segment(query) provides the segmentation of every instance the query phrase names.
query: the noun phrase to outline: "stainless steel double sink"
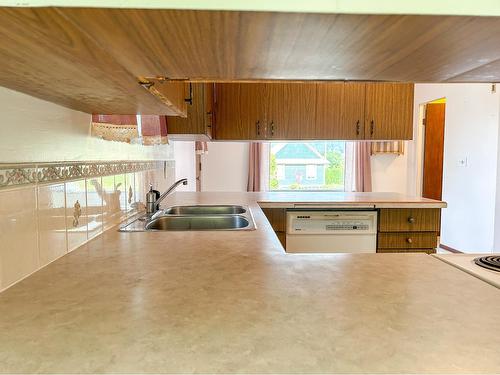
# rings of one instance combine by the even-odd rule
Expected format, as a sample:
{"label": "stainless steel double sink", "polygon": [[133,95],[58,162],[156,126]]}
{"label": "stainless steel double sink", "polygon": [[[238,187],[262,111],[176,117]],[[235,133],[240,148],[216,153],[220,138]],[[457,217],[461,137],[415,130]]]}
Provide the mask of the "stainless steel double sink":
{"label": "stainless steel double sink", "polygon": [[120,231],[130,232],[133,231],[204,231],[255,230],[255,225],[249,207],[238,205],[187,205],[185,206],[172,206],[157,212],[151,216],[145,214],[126,224],[120,227]]}

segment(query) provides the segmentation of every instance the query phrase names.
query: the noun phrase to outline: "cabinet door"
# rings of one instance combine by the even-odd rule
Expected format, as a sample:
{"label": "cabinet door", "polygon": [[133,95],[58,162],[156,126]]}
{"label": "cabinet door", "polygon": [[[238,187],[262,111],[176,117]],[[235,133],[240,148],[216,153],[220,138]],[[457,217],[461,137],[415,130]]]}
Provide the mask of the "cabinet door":
{"label": "cabinet door", "polygon": [[336,83],[319,82],[316,86],[316,119],[312,126],[306,126],[305,129],[309,131],[305,133],[305,139],[321,139],[325,140],[342,139],[351,139],[349,129],[350,124],[346,122],[341,121],[341,117],[344,93],[344,83]]}
{"label": "cabinet door", "polygon": [[334,139],[353,140],[360,140],[365,138],[365,111],[366,89],[366,83],[348,82],[344,84],[342,100],[340,124],[339,137]]}
{"label": "cabinet door", "polygon": [[262,84],[256,83],[216,83],[215,88],[215,138],[218,140],[238,140],[261,139],[265,137],[265,123],[264,118],[265,106],[265,91]]}
{"label": "cabinet door", "polygon": [[391,134],[390,132],[391,139],[404,139],[409,140],[413,138],[413,111],[414,89],[414,85],[410,83],[411,84],[394,84],[393,91],[393,105]]}
{"label": "cabinet door", "polygon": [[366,90],[365,130],[365,139],[386,140],[412,139],[413,117],[413,84],[389,83],[366,83]]}
{"label": "cabinet door", "polygon": [[248,128],[249,138],[247,139],[256,140],[265,139],[267,130],[265,113],[269,100],[270,93],[268,88],[268,84],[256,83],[241,83],[241,108],[240,113],[242,124],[242,126]]}
{"label": "cabinet door", "polygon": [[205,84],[201,83],[192,83],[191,86],[192,103],[187,105],[187,116],[186,118],[167,116],[167,122],[168,134],[172,136],[172,138],[180,138],[175,135],[195,135],[206,134],[205,113],[205,97],[206,93]]}
{"label": "cabinet door", "polygon": [[269,94],[266,110],[266,119],[267,139],[286,140],[300,140],[311,134],[310,130],[314,125],[315,120],[316,94],[316,83],[270,83],[265,85]]}

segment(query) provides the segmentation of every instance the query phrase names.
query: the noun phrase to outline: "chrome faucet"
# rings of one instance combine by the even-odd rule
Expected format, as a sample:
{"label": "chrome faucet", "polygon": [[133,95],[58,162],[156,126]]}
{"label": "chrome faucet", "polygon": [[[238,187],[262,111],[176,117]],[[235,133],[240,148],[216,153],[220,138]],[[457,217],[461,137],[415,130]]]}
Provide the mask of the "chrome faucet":
{"label": "chrome faucet", "polygon": [[[150,214],[155,213],[158,209],[159,211],[159,206],[162,200],[181,184],[183,185],[187,185],[188,181],[186,178],[177,181],[173,184],[162,194],[153,202],[150,202],[149,196],[147,199],[148,204],[147,205],[147,213]],[[152,189],[149,190],[152,191]]]}

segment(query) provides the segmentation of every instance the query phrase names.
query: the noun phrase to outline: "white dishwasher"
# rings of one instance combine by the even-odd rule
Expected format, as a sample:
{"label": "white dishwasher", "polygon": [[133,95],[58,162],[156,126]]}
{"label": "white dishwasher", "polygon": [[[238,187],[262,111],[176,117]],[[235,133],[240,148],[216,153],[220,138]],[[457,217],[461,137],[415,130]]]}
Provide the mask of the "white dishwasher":
{"label": "white dishwasher", "polygon": [[286,251],[292,253],[376,253],[377,229],[377,211],[287,211]]}

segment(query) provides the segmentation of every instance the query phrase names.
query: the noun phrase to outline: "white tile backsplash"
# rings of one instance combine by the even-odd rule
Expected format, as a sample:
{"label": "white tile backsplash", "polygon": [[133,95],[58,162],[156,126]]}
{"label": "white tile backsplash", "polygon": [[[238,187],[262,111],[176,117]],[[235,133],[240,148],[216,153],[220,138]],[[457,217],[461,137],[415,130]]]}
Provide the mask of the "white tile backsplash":
{"label": "white tile backsplash", "polygon": [[66,219],[65,208],[65,183],[60,184],[44,185],[38,187],[37,196],[38,231],[39,251],[39,266],[42,267],[54,260],[64,255],[67,251]]}
{"label": "white tile backsplash", "polygon": [[[161,191],[171,182],[166,178],[163,169],[155,171],[144,171],[118,174],[114,175],[47,184],[16,187],[11,190],[0,190],[0,291],[10,286],[49,263],[84,244],[89,240],[144,208],[143,204],[149,183],[151,182]],[[168,175],[175,176],[173,172],[167,171]]]}
{"label": "white tile backsplash", "polygon": [[9,191],[1,192],[0,197],[0,289],[3,289],[25,277],[39,268],[39,256],[37,232],[36,197],[36,187],[28,187]]}

